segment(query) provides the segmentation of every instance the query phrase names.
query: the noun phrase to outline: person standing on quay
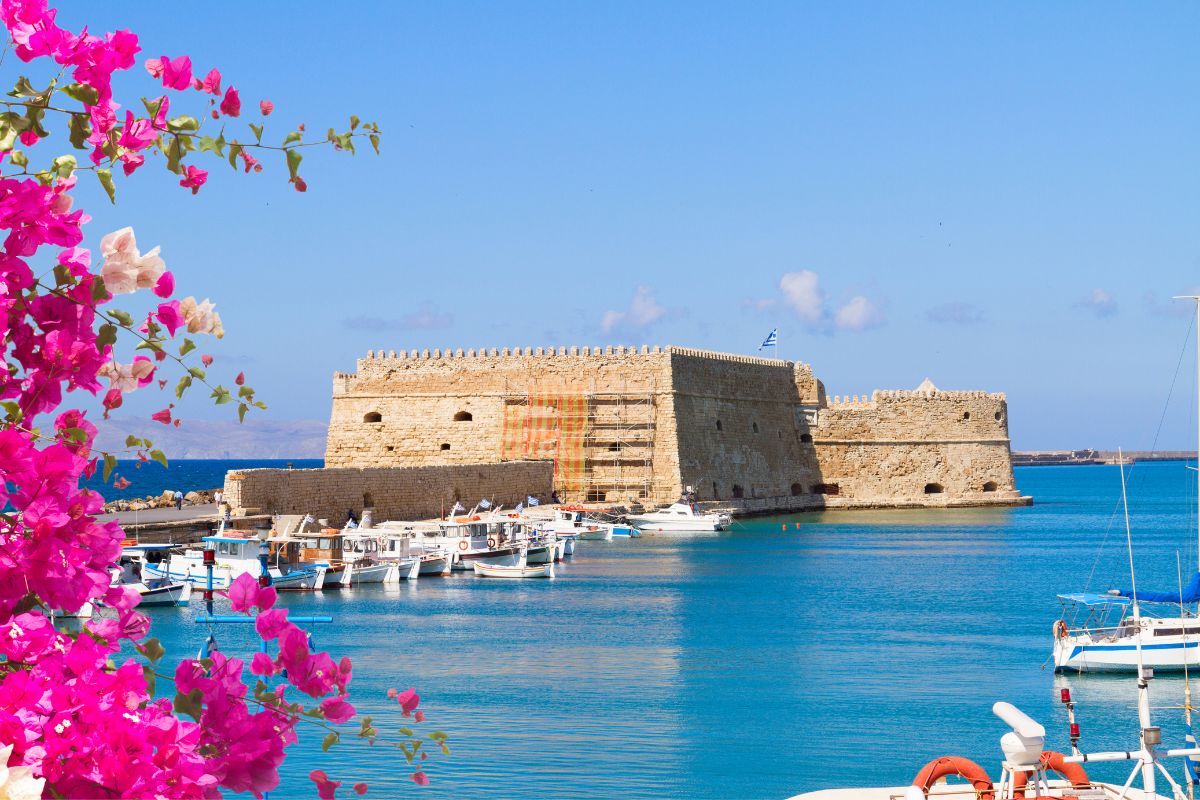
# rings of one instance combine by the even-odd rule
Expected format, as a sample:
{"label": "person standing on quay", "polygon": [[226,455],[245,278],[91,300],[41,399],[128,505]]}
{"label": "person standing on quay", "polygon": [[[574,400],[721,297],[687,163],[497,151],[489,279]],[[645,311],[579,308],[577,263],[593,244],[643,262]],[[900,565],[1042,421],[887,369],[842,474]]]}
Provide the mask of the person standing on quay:
{"label": "person standing on quay", "polygon": [[181,510],[184,497],[183,492],[177,489],[173,496],[177,510]]}

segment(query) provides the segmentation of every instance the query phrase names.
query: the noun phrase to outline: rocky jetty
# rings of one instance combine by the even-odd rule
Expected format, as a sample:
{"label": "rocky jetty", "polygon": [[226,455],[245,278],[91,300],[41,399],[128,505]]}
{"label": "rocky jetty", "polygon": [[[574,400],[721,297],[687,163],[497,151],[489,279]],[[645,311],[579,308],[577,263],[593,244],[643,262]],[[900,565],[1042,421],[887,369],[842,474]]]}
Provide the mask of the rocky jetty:
{"label": "rocky jetty", "polygon": [[[129,511],[141,511],[150,509],[169,508],[174,506],[174,491],[168,490],[159,495],[142,498],[117,500],[105,504],[104,509],[105,513],[113,513]],[[222,490],[216,489],[186,492],[182,503],[186,506],[194,506],[215,503],[214,494]]]}

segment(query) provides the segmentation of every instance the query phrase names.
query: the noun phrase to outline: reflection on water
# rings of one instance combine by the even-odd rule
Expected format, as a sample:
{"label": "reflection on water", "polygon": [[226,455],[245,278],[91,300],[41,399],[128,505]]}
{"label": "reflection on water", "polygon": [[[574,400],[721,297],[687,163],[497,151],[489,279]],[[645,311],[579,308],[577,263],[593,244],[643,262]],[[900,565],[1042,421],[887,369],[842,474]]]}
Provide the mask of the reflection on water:
{"label": "reflection on water", "polygon": [[[1115,468],[1019,469],[1018,485],[1039,502],[1028,509],[920,512],[837,512],[745,521],[721,536],[680,539],[665,536],[608,542],[580,542],[577,557],[551,581],[496,581],[463,574],[395,586],[284,597],[295,613],[331,613],[336,623],[315,627],[316,644],[355,659],[354,702],[387,721],[386,688],[418,686],[431,723],[451,734],[452,758],[431,764],[434,784],[422,794],[450,798],[781,798],[807,789],[852,784],[903,785],[929,758],[960,753],[998,773],[998,740],[1007,728],[989,712],[994,700],[1010,700],[1047,726],[1051,747],[1069,747],[1058,687],[1070,683],[1087,749],[1129,748],[1136,738],[1132,682],[1107,676],[1055,677],[1044,668],[1059,607],[1054,594],[1126,583],[1128,570],[1115,531],[1101,549],[1119,487]],[[1194,535],[1181,465],[1142,465],[1131,500],[1141,584],[1175,586],[1175,552],[1194,564]],[[309,734],[287,765],[282,797],[311,793],[305,774],[317,764],[336,777],[371,782],[373,797],[391,797],[406,788],[408,770],[401,760],[345,742],[323,757],[318,734]],[[155,631],[170,648],[194,654],[203,636],[187,610],[160,609]],[[1156,707],[1182,703],[1182,678],[1161,676],[1152,684]],[[1173,709],[1154,712],[1168,745],[1182,744],[1182,722]],[[219,629],[224,650],[248,652],[253,646],[249,630]],[[1099,765],[1098,777],[1118,777],[1119,768]]]}

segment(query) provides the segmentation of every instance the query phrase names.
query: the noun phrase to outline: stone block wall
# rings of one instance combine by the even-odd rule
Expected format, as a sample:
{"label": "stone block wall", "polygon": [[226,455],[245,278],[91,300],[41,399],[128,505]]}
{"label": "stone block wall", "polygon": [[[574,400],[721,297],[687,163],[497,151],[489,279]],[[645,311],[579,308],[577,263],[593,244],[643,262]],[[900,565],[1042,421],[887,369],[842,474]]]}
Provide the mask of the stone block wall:
{"label": "stone block wall", "polygon": [[374,508],[375,521],[429,519],[448,511],[458,499],[468,510],[482,498],[511,508],[531,494],[547,501],[552,491],[553,465],[547,461],[514,461],[502,463],[391,468],[262,469],[237,470],[227,473],[224,486],[224,499],[236,515],[263,513],[296,514],[311,513],[339,525],[345,522],[347,509],[359,516],[364,508]]}

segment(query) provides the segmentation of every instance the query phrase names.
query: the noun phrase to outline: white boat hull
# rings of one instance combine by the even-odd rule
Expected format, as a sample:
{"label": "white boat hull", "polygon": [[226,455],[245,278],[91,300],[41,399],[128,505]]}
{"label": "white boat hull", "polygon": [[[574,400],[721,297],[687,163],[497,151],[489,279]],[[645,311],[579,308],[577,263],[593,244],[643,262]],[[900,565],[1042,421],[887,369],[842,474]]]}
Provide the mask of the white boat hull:
{"label": "white boat hull", "polygon": [[190,602],[193,586],[190,582],[180,582],[153,587],[148,587],[143,584],[135,584],[138,588],[141,599],[138,607],[181,606],[187,606]]}
{"label": "white boat hull", "polygon": [[354,564],[350,573],[349,583],[350,587],[372,584],[383,584],[394,566],[389,563],[371,563],[369,564]]}
{"label": "white boat hull", "polygon": [[451,570],[450,559],[449,555],[435,555],[422,557],[419,568],[419,575],[444,575],[449,574]]}
{"label": "white boat hull", "polygon": [[481,563],[489,565],[513,566],[521,562],[522,556],[519,548],[513,547],[509,548],[503,548],[497,551],[489,550],[475,550],[459,551],[453,569],[459,571],[470,571],[474,563]]}
{"label": "white boat hull", "polygon": [[473,566],[476,575],[484,577],[521,579],[519,578],[554,578],[554,572],[553,563],[549,563],[532,566],[527,565],[523,566],[519,565],[508,566],[502,565],[490,565],[476,561]]}
{"label": "white boat hull", "polygon": [[[1094,638],[1087,634],[1056,637],[1054,641],[1055,671],[1098,672],[1137,672],[1137,652],[1136,637],[1132,636],[1119,639]],[[1158,671],[1173,671],[1200,667],[1200,637],[1164,636],[1146,637],[1141,648],[1142,664]]]}
{"label": "white boat hull", "polygon": [[[324,587],[325,567],[320,566],[310,570],[301,570],[282,573],[272,567],[270,571],[272,585],[279,590],[318,590]],[[198,573],[193,571],[174,568],[168,571],[155,565],[146,564],[143,568],[145,576],[149,579],[162,580],[174,582],[188,582],[200,588],[207,588],[207,572],[203,570]],[[233,581],[241,572],[234,574],[233,569],[219,565],[213,569],[213,589],[227,590]]]}

